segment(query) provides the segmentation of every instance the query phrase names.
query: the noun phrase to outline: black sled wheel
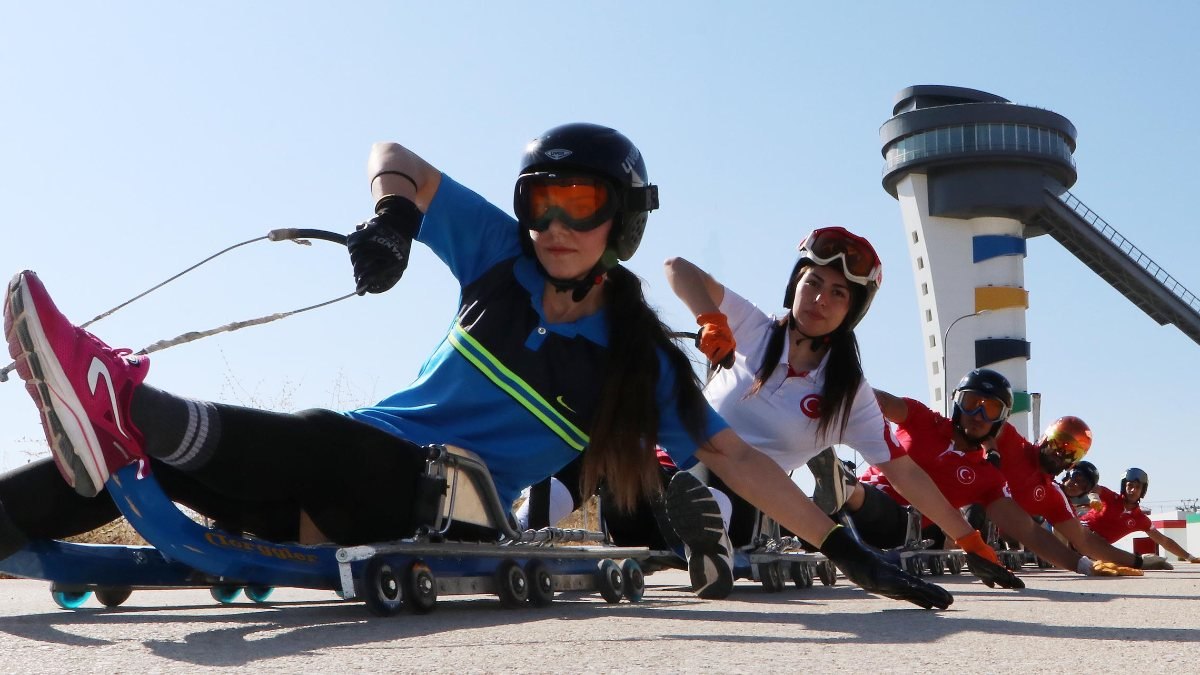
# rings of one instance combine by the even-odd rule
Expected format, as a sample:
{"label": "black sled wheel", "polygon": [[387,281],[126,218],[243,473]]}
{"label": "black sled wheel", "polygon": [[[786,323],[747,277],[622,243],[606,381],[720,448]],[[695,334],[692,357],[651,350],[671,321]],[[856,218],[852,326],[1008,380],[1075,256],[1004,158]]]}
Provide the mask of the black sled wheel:
{"label": "black sled wheel", "polygon": [[959,554],[951,554],[949,557],[949,562],[948,567],[951,574],[956,575],[961,574],[963,567],[963,562]]}
{"label": "black sled wheel", "polygon": [[936,555],[929,558],[928,563],[930,574],[933,576],[941,576],[945,574],[945,561],[941,555]]}
{"label": "black sled wheel", "polygon": [[417,560],[412,563],[407,572],[404,599],[416,614],[427,614],[434,609],[437,599],[437,585],[436,580],[429,566],[421,560]]}
{"label": "black sled wheel", "polygon": [[809,588],[813,586],[814,579],[812,570],[807,563],[796,562],[791,564],[790,569],[791,575],[794,583],[797,588]]}
{"label": "black sled wheel", "polygon": [[836,569],[832,562],[825,560],[817,563],[817,575],[824,586],[831,586],[835,585],[837,577]]}
{"label": "black sled wheel", "polygon": [[785,583],[783,577],[782,565],[777,561],[773,562],[763,563],[759,565],[762,586],[767,593],[777,593],[782,591]]}
{"label": "black sled wheel", "polygon": [[904,570],[914,577],[920,577],[923,573],[921,561],[919,557],[914,555],[905,559],[904,562]]}
{"label": "black sled wheel", "polygon": [[645,587],[645,580],[644,575],[639,563],[633,559],[626,559],[621,566],[621,570],[624,580],[623,596],[630,602],[635,603],[640,602],[643,598]]}
{"label": "black sled wheel", "polygon": [[500,563],[495,575],[496,591],[502,606],[506,608],[516,608],[526,602],[529,596],[529,586],[527,577],[524,571],[518,563],[511,559],[506,559]]}
{"label": "black sled wheel", "polygon": [[368,610],[377,616],[386,617],[393,616],[400,612],[402,608],[403,593],[400,580],[391,565],[382,559],[377,557],[369,559],[365,566],[360,582],[364,602]]}
{"label": "black sled wheel", "polygon": [[538,607],[545,607],[553,603],[555,594],[553,578],[544,562],[535,558],[526,565],[526,576],[529,583],[529,602]]}
{"label": "black sled wheel", "polygon": [[104,606],[110,608],[116,607],[122,604],[131,596],[132,588],[128,587],[106,587],[95,589],[94,594],[97,600]]}
{"label": "black sled wheel", "polygon": [[599,592],[606,602],[610,604],[617,604],[623,596],[625,583],[621,570],[612,559],[604,559],[599,562],[597,570],[597,584]]}

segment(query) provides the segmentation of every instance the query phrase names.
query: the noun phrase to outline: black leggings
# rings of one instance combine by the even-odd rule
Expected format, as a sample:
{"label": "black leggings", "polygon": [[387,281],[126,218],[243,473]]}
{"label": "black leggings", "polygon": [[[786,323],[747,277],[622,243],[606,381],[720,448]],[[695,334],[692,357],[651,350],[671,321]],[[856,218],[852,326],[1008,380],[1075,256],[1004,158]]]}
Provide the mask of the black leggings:
{"label": "black leggings", "polygon": [[[613,543],[619,546],[644,546],[657,550],[670,548],[675,539],[673,532],[664,534],[663,528],[667,527],[662,499],[647,497],[639,499],[633,511],[627,512],[614,507],[614,500],[608,497],[605,488],[600,486],[601,510],[600,517]],[[552,525],[549,521],[549,507],[550,477],[530,487],[529,526],[535,529]],[[585,501],[580,485],[582,460],[578,458],[553,475],[570,493],[576,510],[582,507]],[[677,470],[662,468],[660,473],[663,489]]]}
{"label": "black leggings", "polygon": [[[282,541],[296,541],[300,510],[304,510],[327,537],[344,546],[405,538],[415,533],[417,486],[425,468],[425,453],[418,445],[326,409],[284,414],[217,404],[222,436],[210,460],[198,469],[185,473],[151,459],[152,470],[170,498],[216,520],[224,527]],[[79,496],[61,480],[49,459],[23,467],[0,477],[0,501],[14,525],[29,538],[57,538],[83,533],[115,519],[120,513],[105,494],[90,499]]]}
{"label": "black leggings", "polygon": [[[871,485],[863,484],[865,495],[864,503],[860,509],[850,513],[856,530],[864,542],[881,549],[889,549],[904,545],[908,527],[909,511],[888,495]],[[945,548],[945,535],[938,526],[932,524],[922,529],[921,538],[933,540],[933,548]]]}

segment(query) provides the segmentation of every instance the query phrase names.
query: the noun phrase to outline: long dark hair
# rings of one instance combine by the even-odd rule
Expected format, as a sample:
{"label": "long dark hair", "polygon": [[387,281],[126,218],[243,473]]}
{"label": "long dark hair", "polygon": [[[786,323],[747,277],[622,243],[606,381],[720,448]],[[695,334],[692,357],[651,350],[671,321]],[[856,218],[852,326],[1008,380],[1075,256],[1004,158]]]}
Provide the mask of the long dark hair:
{"label": "long dark hair", "polygon": [[675,376],[674,397],[680,418],[697,444],[704,443],[705,413],[706,403],[701,391],[701,384],[686,355],[669,337],[670,332],[646,301],[640,279],[621,265],[610,269],[603,287],[609,324],[608,374],[603,385],[601,401],[591,430],[588,448],[583,454],[580,484],[584,495],[593,494],[601,480],[618,509],[631,512],[641,498],[660,494],[662,485],[655,451],[660,416],[656,393],[660,373],[657,352],[662,349]]}
{"label": "long dark hair", "polygon": [[[822,435],[834,422],[838,420],[838,436],[844,435],[849,419],[849,412],[863,377],[859,347],[853,330],[844,330],[840,327],[832,333],[817,340],[825,340],[829,346],[829,351],[821,397],[820,414],[817,433]],[[789,306],[787,315],[781,318],[772,326],[764,356],[755,374],[755,380],[746,397],[757,395],[766,381],[780,363],[792,318],[792,310]],[[856,310],[866,299],[866,289],[852,282],[849,286],[851,297],[847,318],[854,315]],[[807,265],[799,265],[789,282],[794,288]]]}

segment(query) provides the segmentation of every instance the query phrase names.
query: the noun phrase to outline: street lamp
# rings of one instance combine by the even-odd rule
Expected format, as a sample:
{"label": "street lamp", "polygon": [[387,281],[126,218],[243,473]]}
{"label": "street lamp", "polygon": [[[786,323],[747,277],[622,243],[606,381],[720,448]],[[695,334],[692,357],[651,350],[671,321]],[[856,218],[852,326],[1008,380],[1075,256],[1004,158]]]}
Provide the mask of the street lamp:
{"label": "street lamp", "polygon": [[992,310],[985,309],[961,316],[952,321],[944,332],[942,345],[943,351],[943,357],[942,361],[944,386],[943,387],[943,398],[944,416],[950,417],[950,403],[948,371],[947,367],[948,363],[948,348],[949,346],[948,337],[952,328],[960,321],[964,319],[989,313]]}

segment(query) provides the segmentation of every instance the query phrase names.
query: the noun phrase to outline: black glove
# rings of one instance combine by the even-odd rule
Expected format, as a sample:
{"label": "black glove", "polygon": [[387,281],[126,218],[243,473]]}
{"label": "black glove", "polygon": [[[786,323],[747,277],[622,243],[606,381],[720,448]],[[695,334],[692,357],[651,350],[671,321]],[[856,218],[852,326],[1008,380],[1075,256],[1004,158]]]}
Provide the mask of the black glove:
{"label": "black glove", "polygon": [[969,571],[991,589],[997,585],[1009,589],[1016,589],[1025,588],[1024,582],[1008,569],[976,554],[968,552],[966,556],[966,561]]}
{"label": "black glove", "polygon": [[410,255],[411,244],[419,229],[423,214],[410,199],[390,194],[381,199],[376,206],[376,216],[360,226],[356,231],[348,236],[346,245],[350,255],[358,295],[386,292],[397,283],[406,269]]}
{"label": "black glove", "polygon": [[945,610],[953,601],[953,596],[941,587],[924,581],[905,572],[855,540],[846,529],[838,525],[826,538],[819,549],[848,579],[866,591],[894,599],[907,601],[927,609],[934,607]]}

